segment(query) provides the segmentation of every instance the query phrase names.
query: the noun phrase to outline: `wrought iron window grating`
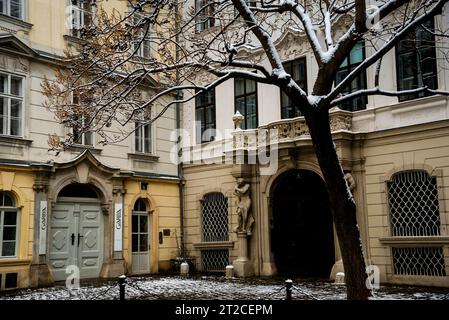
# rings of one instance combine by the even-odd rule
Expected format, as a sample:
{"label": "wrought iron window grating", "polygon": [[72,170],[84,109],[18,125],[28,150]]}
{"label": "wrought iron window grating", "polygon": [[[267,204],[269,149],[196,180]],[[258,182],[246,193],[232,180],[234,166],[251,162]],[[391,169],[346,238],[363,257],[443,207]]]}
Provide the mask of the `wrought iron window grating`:
{"label": "wrought iron window grating", "polygon": [[396,174],[388,184],[388,190],[390,213],[393,236],[435,236],[440,235],[440,220],[437,185],[435,177],[430,177],[426,171],[405,171]]}
{"label": "wrought iron window grating", "polygon": [[229,252],[226,248],[222,250],[202,250],[201,253],[203,271],[214,271],[212,272],[221,271],[225,271],[228,264],[229,266]]}
{"label": "wrought iron window grating", "polygon": [[417,248],[393,248],[393,254],[394,274],[399,275],[422,276],[446,276],[445,265],[443,251],[442,247],[421,247]]}
{"label": "wrought iron window grating", "polygon": [[210,193],[204,196],[201,202],[202,222],[202,241],[207,242],[228,241],[229,237],[228,230],[228,201],[226,197],[221,193]]}

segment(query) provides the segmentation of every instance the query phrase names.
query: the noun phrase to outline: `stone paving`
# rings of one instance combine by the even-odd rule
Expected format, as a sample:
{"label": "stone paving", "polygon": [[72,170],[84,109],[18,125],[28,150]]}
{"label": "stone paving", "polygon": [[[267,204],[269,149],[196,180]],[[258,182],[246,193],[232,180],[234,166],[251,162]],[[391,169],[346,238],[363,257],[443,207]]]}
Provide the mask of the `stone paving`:
{"label": "stone paving", "polygon": [[[171,300],[282,300],[286,298],[285,279],[275,278],[228,279],[217,276],[192,276],[188,277],[172,276],[153,276],[149,277],[133,277],[127,279],[126,292],[126,300],[154,300],[158,299]],[[0,294],[0,300],[112,300],[119,299],[119,288],[116,280],[108,281],[82,282],[79,289],[68,290],[63,283],[50,288],[30,289],[25,289],[12,292],[4,292]],[[375,290],[373,299],[378,300],[449,300],[449,288],[437,288],[385,285]],[[323,281],[293,279],[294,287],[292,293],[293,300],[340,300],[345,299],[345,286]]]}

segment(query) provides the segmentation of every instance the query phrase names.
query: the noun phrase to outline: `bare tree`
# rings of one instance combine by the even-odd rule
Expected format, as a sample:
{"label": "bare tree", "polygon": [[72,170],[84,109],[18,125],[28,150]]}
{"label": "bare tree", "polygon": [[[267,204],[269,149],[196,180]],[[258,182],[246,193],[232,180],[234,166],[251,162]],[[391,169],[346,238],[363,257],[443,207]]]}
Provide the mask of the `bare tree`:
{"label": "bare tree", "polygon": [[[239,77],[277,86],[295,103],[305,118],[321,170],[329,192],[335,225],[346,273],[347,295],[348,299],[367,299],[371,294],[365,283],[367,278],[359,231],[356,219],[356,205],[349,189],[333,143],[329,121],[329,109],[357,97],[373,95],[399,96],[405,94],[449,94],[425,85],[401,91],[380,89],[379,74],[383,57],[412,31],[421,26],[425,21],[441,12],[448,0],[323,0],[319,1],[299,0],[220,0],[196,1],[195,5],[175,0],[128,0],[131,10],[125,15],[98,10],[94,25],[85,28],[82,36],[84,43],[76,53],[67,54],[67,67],[57,72],[57,81],[44,81],[43,88],[50,109],[54,111],[59,121],[69,127],[97,132],[102,138],[102,143],[113,143],[126,137],[132,130],[110,135],[108,128],[114,124],[123,127],[130,122],[144,119],[147,123],[157,120],[170,105],[192,99],[198,92],[211,89],[229,79]],[[286,73],[274,42],[281,34],[294,30],[298,41],[306,40],[315,57],[318,69],[311,94],[306,92]],[[337,69],[360,40],[371,47],[371,54],[335,86]],[[348,93],[347,89],[356,78],[369,67],[376,67],[375,86]],[[441,56],[447,59],[446,31],[444,27],[422,28],[436,39],[437,49],[442,51]],[[64,139],[54,136],[50,139],[53,148],[63,148],[73,143],[76,137],[70,135]],[[150,106],[160,101],[165,106],[156,114],[148,113]],[[146,57],[139,54],[142,47],[149,46],[155,51]],[[144,100],[139,92],[144,88],[150,88],[151,94]],[[197,74],[209,74],[207,83],[200,82]],[[163,101],[165,96],[173,96],[171,102]],[[182,91],[194,93],[181,96]]]}

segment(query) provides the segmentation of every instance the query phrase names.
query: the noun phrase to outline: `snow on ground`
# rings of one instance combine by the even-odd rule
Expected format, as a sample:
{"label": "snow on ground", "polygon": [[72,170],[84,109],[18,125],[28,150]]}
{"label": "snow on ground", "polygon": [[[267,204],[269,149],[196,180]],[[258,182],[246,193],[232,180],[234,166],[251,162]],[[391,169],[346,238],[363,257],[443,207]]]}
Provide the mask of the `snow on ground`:
{"label": "snow on ground", "polygon": [[[213,276],[191,277],[185,278],[177,276],[154,276],[150,277],[129,278],[126,287],[126,299],[153,300],[157,299],[174,300],[285,300],[286,291],[284,285],[284,279],[226,279],[222,277]],[[113,300],[119,298],[119,289],[117,281],[102,281],[104,282],[88,283],[84,282],[79,289],[69,292],[64,285],[58,285],[50,288],[26,289],[0,294],[0,300]],[[383,286],[375,291],[373,299],[390,300],[449,300],[449,289],[403,286]],[[302,300],[338,300],[345,299],[345,286],[322,281],[309,281],[293,280],[294,287],[292,294],[293,299]]]}

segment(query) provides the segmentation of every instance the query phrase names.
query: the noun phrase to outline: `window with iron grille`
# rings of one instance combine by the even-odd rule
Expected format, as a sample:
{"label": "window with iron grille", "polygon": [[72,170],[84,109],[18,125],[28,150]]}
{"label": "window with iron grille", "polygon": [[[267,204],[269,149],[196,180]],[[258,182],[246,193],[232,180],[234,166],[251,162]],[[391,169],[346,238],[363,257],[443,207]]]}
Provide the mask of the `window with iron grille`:
{"label": "window with iron grille", "polygon": [[229,253],[227,249],[222,250],[201,250],[202,265],[204,271],[225,271],[226,267],[229,263]]}
{"label": "window with iron grille", "polygon": [[[423,170],[412,170],[396,173],[388,184],[388,195],[392,233],[392,237],[415,237],[440,236],[440,219],[437,184],[436,179]],[[397,275],[420,276],[445,276],[445,262],[442,247],[420,247],[392,248],[394,272]]]}
{"label": "window with iron grille", "polygon": [[393,236],[436,236],[440,235],[440,218],[436,178],[430,176],[426,171],[406,171],[396,174],[388,184],[388,189],[390,216]]}
{"label": "window with iron grille", "polygon": [[415,248],[393,248],[394,273],[398,275],[425,276],[446,276],[443,249],[440,247],[419,247]]}
{"label": "window with iron grille", "polygon": [[221,193],[208,193],[201,201],[202,225],[202,241],[207,242],[228,241],[229,237],[228,232],[228,201],[226,197]]}

